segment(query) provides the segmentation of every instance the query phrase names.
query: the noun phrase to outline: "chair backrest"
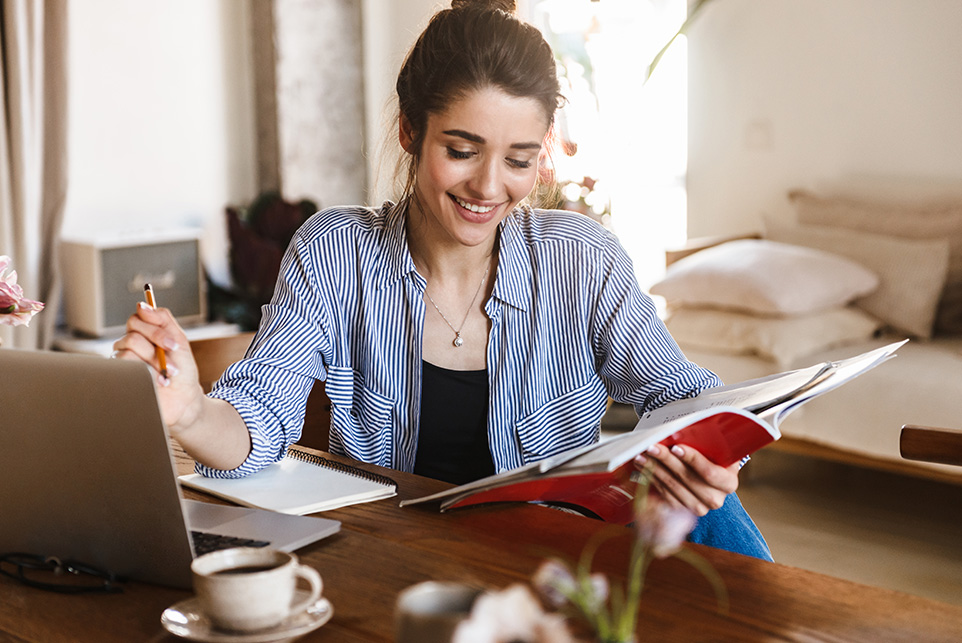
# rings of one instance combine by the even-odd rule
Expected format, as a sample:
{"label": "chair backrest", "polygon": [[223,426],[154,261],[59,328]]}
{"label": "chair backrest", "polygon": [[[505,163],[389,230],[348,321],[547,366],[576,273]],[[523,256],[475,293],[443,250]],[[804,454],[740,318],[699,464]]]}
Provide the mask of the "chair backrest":
{"label": "chair backrest", "polygon": [[922,461],[935,462],[956,465],[962,465],[962,431],[950,429],[917,425],[903,425],[900,436],[900,452],[903,458]]}
{"label": "chair backrest", "polygon": [[205,393],[210,391],[213,385],[228,366],[244,357],[246,351],[254,336],[255,332],[246,332],[227,336],[194,340],[190,342],[190,347],[198,367],[199,379]]}
{"label": "chair backrest", "polygon": [[[190,347],[198,367],[199,380],[205,392],[209,392],[228,366],[243,358],[255,334],[253,331],[228,336],[195,340],[190,342]],[[328,437],[330,425],[330,402],[326,395],[323,384],[318,382],[313,387],[307,401],[306,416],[301,438],[298,443],[308,447],[326,451],[329,445]]]}

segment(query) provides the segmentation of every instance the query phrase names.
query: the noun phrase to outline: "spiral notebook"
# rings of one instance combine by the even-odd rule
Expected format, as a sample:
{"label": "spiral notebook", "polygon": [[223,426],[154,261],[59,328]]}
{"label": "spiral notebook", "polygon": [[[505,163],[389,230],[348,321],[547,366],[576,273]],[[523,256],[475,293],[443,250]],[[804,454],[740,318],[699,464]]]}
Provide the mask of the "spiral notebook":
{"label": "spiral notebook", "polygon": [[396,496],[397,484],[390,478],[296,448],[291,446],[283,459],[254,474],[241,478],[230,479],[210,478],[195,473],[178,477],[183,485],[247,506],[260,508],[293,515],[303,515]]}

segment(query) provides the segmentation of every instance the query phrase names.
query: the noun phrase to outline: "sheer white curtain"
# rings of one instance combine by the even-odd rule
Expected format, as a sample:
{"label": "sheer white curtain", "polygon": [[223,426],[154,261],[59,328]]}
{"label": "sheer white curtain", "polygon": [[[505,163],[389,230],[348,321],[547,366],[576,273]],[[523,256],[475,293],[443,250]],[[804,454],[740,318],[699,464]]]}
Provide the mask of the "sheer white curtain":
{"label": "sheer white curtain", "polygon": [[0,5],[0,139],[0,255],[10,255],[27,298],[45,301],[47,308],[32,319],[29,327],[0,326],[0,337],[6,347],[43,348],[51,345],[60,297],[60,283],[57,248],[67,189],[66,129],[67,125],[67,0],[1,0]]}

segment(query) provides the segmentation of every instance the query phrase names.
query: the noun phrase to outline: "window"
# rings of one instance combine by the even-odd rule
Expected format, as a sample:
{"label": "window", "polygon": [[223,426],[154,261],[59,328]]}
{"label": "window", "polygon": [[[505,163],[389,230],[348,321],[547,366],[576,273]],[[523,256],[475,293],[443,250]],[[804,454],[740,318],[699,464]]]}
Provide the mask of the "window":
{"label": "window", "polygon": [[672,45],[647,83],[645,77],[649,63],[685,20],[686,0],[535,0],[530,4],[531,22],[539,27],[555,51],[568,104],[559,117],[559,132],[572,155],[555,157],[556,179],[565,186],[568,207],[578,207],[599,218],[617,233],[633,260],[640,283],[646,288],[664,273],[664,248],[682,243],[686,237],[687,93],[687,53],[683,36]]}

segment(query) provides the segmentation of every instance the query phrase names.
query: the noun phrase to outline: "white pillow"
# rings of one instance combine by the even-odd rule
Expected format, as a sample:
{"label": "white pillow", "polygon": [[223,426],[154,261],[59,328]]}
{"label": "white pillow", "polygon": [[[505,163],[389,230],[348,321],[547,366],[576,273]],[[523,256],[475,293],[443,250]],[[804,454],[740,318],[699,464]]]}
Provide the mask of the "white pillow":
{"label": "white pillow", "polygon": [[765,317],[732,311],[704,308],[679,308],[672,311],[666,322],[668,330],[683,350],[687,348],[727,354],[755,354],[774,361],[783,369],[791,367],[801,358],[837,345],[868,339],[883,325],[881,321],[858,309],[849,306],[803,315],[788,317]]}
{"label": "white pillow", "polygon": [[665,298],[669,305],[705,306],[775,315],[791,315],[808,313],[844,305],[853,299],[868,294],[878,286],[878,278],[870,270],[848,259],[825,252],[768,240],[746,239],[727,242],[686,257],[670,265],[663,279],[651,287],[650,292]]}
{"label": "white pillow", "polygon": [[935,329],[951,333],[962,333],[962,203],[957,199],[909,203],[891,203],[838,196],[821,196],[801,190],[789,192],[789,198],[795,207],[797,224],[847,229],[908,239],[946,239],[949,245],[949,261],[946,282],[942,290],[935,321]]}
{"label": "white pillow", "polygon": [[949,263],[949,243],[948,239],[930,240],[917,240],[863,232],[849,229],[808,225],[787,225],[765,220],[765,237],[779,242],[795,244],[845,256],[873,270],[880,279],[879,287],[871,294],[855,302],[861,308],[886,322],[897,330],[922,338],[931,337],[940,297],[946,280]]}

